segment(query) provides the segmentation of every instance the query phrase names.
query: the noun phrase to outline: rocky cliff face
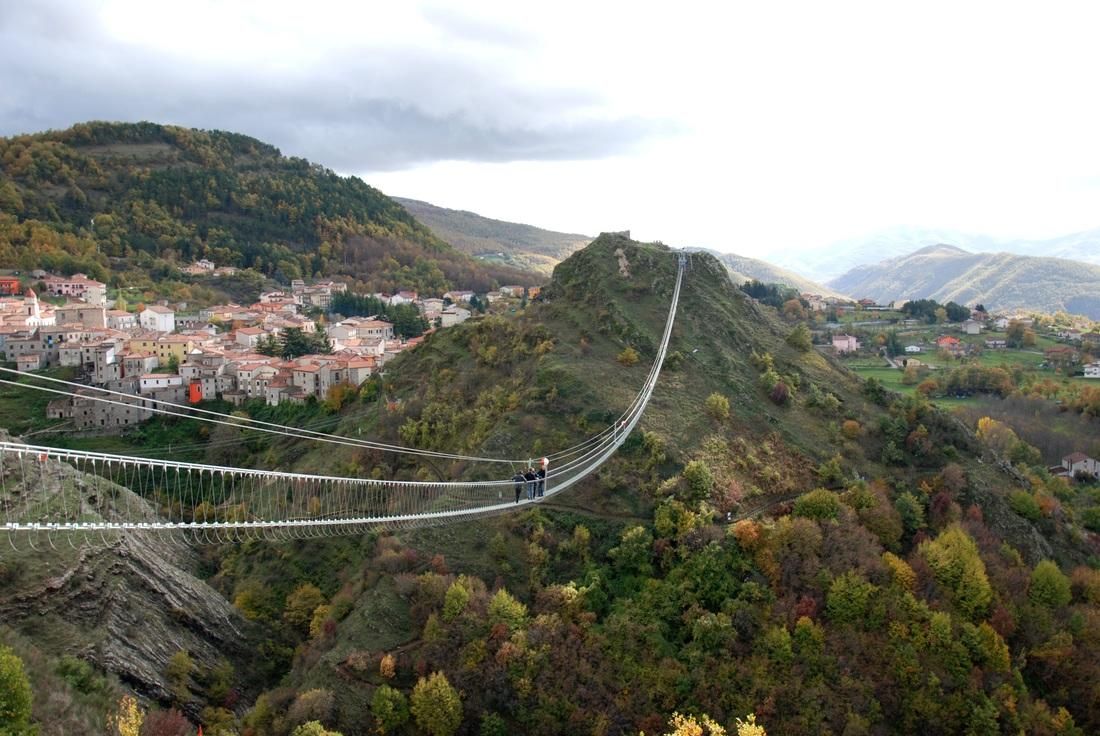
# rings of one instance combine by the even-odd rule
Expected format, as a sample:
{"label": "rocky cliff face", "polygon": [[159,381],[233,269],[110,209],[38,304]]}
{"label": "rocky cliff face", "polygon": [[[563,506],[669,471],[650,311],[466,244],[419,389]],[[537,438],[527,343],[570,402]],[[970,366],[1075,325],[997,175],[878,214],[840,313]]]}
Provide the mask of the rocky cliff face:
{"label": "rocky cliff face", "polygon": [[[74,655],[118,676],[135,690],[153,700],[168,702],[172,697],[165,673],[169,659],[180,650],[188,652],[200,674],[227,658],[240,671],[249,662],[253,629],[222,596],[190,571],[197,569],[197,555],[185,542],[151,534],[129,534],[120,539],[54,536],[52,546],[44,532],[35,539],[14,535],[15,550],[4,538],[0,559],[0,620],[32,639],[46,652]],[[43,473],[29,475],[25,483],[16,468],[17,460],[9,456],[0,461],[5,479],[0,495],[0,510],[13,515],[29,507],[41,508],[63,500],[71,507],[78,502],[86,509],[98,506],[109,516],[123,509],[147,509],[144,501],[126,489],[88,476],[67,464],[48,462]],[[91,500],[93,494],[107,494],[108,506]]]}

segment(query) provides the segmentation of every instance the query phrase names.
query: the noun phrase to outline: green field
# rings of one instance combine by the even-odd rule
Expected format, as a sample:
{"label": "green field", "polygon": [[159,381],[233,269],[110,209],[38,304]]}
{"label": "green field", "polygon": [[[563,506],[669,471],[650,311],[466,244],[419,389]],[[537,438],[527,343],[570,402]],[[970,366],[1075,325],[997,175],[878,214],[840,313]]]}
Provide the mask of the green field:
{"label": "green field", "polygon": [[857,322],[879,321],[898,322],[907,317],[902,312],[894,310],[890,311],[876,311],[854,310],[839,316],[838,322],[842,324],[849,324]]}
{"label": "green field", "polygon": [[[845,362],[845,366],[864,379],[874,378],[881,382],[888,390],[903,394],[912,394],[915,390],[915,385],[906,385],[902,383],[903,371],[891,368],[880,360],[857,359]],[[944,409],[950,409],[956,407],[976,405],[985,399],[981,397],[974,396],[960,399],[941,397],[931,399],[932,403]]]}
{"label": "green field", "polygon": [[915,385],[905,385],[901,382],[903,371],[891,368],[881,361],[856,360],[845,364],[848,368],[865,380],[873,378],[882,383],[888,390],[903,394],[912,394],[915,390]]}
{"label": "green field", "polygon": [[1032,352],[1014,349],[1003,349],[999,350],[987,349],[978,357],[978,361],[982,366],[1010,368],[1017,365],[1031,369],[1038,369],[1039,365],[1045,361],[1045,356],[1040,352]]}

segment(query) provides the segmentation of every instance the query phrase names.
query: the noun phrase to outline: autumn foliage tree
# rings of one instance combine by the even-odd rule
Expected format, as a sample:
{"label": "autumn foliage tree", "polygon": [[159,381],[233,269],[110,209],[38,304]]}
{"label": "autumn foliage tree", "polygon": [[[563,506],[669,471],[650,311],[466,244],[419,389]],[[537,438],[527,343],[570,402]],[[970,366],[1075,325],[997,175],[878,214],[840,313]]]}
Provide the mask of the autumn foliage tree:
{"label": "autumn foliage tree", "polygon": [[141,736],[144,719],[144,714],[138,705],[136,699],[129,695],[125,695],[119,700],[116,711],[109,716],[108,725],[112,736]]}
{"label": "autumn foliage tree", "polygon": [[461,724],[463,712],[460,696],[442,672],[435,672],[427,677],[421,677],[414,688],[410,700],[410,710],[418,726],[432,736],[453,736]]}
{"label": "autumn foliage tree", "polygon": [[628,367],[638,364],[640,357],[636,349],[631,346],[626,346],[618,355],[616,359],[621,365]]}
{"label": "autumn foliage tree", "polygon": [[974,541],[960,525],[954,524],[945,529],[936,539],[921,544],[920,551],[932,571],[939,586],[960,611],[973,620],[981,617],[986,613],[993,598],[993,592],[984,565]]}

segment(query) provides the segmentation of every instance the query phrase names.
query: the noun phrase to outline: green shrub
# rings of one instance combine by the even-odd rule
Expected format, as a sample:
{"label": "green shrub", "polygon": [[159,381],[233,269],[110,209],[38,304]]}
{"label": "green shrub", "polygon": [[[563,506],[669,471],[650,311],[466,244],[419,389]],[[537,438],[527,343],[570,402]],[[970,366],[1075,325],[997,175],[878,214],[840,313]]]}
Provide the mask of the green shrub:
{"label": "green shrub", "polygon": [[816,473],[820,482],[829,487],[835,487],[840,485],[843,481],[844,474],[841,464],[841,459],[839,455],[835,455],[827,461],[823,463],[817,468]]}
{"label": "green shrub", "polygon": [[701,500],[709,497],[714,485],[713,477],[706,463],[701,460],[693,460],[686,465],[682,474],[688,486],[691,498],[695,500]]}
{"label": "green shrub", "polygon": [[840,501],[837,494],[823,488],[819,488],[801,496],[795,501],[793,511],[794,515],[817,520],[836,519],[840,509]]}
{"label": "green shrub", "polygon": [[728,419],[730,415],[730,403],[727,397],[716,392],[711,394],[706,400],[704,406],[707,414],[717,421],[724,421]]}
{"label": "green shrub", "polygon": [[826,601],[826,610],[829,618],[833,621],[840,623],[855,623],[865,620],[867,616],[871,599],[877,589],[874,585],[868,582],[856,573],[849,571],[834,579],[830,586]]}
{"label": "green shrub", "polygon": [[462,703],[459,695],[442,672],[436,672],[425,678],[420,678],[413,691],[410,701],[410,709],[419,727],[432,736],[453,736],[461,724],[463,713]]}
{"label": "green shrub", "polygon": [[1049,560],[1042,560],[1036,567],[1031,576],[1028,597],[1034,603],[1050,608],[1059,608],[1068,605],[1072,597],[1071,586],[1069,578],[1065,576],[1054,562]]}
{"label": "green shrub", "polygon": [[1032,494],[1023,490],[1015,490],[1010,493],[1008,498],[1009,506],[1019,515],[1031,521],[1038,521],[1042,516],[1042,512],[1038,503]]}
{"label": "green shrub", "polygon": [[88,694],[102,690],[105,686],[105,680],[97,674],[94,668],[85,661],[69,655],[64,655],[59,662],[57,668],[58,675],[77,691]]}
{"label": "green shrub", "polygon": [[812,347],[812,340],[810,332],[806,324],[800,323],[790,332],[786,340],[789,345],[800,351],[805,352],[809,351]]}
{"label": "green shrub", "polygon": [[470,592],[464,580],[460,578],[450,585],[445,595],[442,617],[444,620],[449,622],[454,620],[465,611],[470,599]]}
{"label": "green shrub", "polygon": [[638,363],[640,359],[639,353],[632,347],[628,346],[622,351],[618,355],[616,359],[620,364],[627,367],[632,366]]}
{"label": "green shrub", "polygon": [[375,690],[370,706],[371,712],[376,721],[378,733],[385,734],[394,732],[409,720],[409,711],[406,697],[402,692],[387,685],[383,684]]}
{"label": "green shrub", "polygon": [[32,699],[32,690],[21,659],[10,648],[0,645],[0,733],[14,736],[33,733],[30,726]]}
{"label": "green shrub", "polygon": [[1084,526],[1091,531],[1100,533],[1100,506],[1095,506],[1084,510],[1081,514],[1081,521]]}

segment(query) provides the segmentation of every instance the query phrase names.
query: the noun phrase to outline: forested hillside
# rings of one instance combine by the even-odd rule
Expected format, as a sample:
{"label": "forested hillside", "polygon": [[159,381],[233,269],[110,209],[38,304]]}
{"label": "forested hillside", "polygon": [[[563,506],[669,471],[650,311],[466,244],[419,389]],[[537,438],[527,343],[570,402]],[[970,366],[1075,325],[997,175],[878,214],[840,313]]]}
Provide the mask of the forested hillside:
{"label": "forested hillside", "polygon": [[589,236],[551,231],[529,225],[488,218],[469,211],[448,209],[417,200],[395,197],[393,198],[441,239],[462,251],[485,261],[497,261],[549,275],[556,264],[592,240]]}
{"label": "forested hillside", "polygon": [[514,269],[479,263],[448,247],[395,202],[355,177],[343,177],[302,159],[283,157],[276,148],[243,135],[152,124],[86,123],[65,130],[0,139],[0,267],[30,269],[38,267],[67,274],[80,271],[101,280],[130,271],[127,284],[141,273],[159,280],[178,277],[175,268],[205,257],[219,265],[250,269],[280,281],[318,276],[346,276],[379,291],[409,287],[436,294],[453,287],[487,290],[500,281],[531,283],[530,276]]}
{"label": "forested hillside", "polygon": [[[529,511],[447,526],[284,544],[257,542],[205,549],[202,568],[211,586],[259,629],[263,666],[214,679],[204,669],[158,707],[182,704],[205,719],[204,733],[286,736],[310,721],[350,734],[664,734],[674,712],[708,716],[731,731],[752,712],[771,734],[1002,733],[1083,734],[1100,730],[1095,649],[1100,642],[1100,575],[1094,566],[1099,545],[1062,501],[1075,491],[1003,442],[991,447],[919,396],[900,397],[855,376],[812,348],[804,328],[745,297],[712,256],[694,253],[662,376],[642,423],[620,452],[584,484]],[[435,449],[514,457],[539,457],[601,430],[628,405],[650,368],[672,291],[677,258],[668,248],[605,235],[561,263],[539,298],[514,316],[483,316],[430,336],[342,406],[337,430]],[[425,480],[482,476],[488,471],[464,462],[411,462],[372,450],[318,448],[294,438],[265,439],[226,425],[212,433],[204,461]]]}
{"label": "forested hillside", "polygon": [[944,303],[950,301],[968,305],[981,303],[993,311],[1030,310],[1052,313],[1062,311],[1100,319],[1100,266],[1057,258],[1019,256],[1006,253],[971,253],[953,246],[939,245],[923,248],[907,255],[875,264],[856,267],[828,284],[857,298],[868,297],[883,302],[904,299],[930,298]]}
{"label": "forested hillside", "polygon": [[[276,627],[307,592],[317,609],[283,685],[268,692],[244,720],[260,734],[284,734],[309,712],[343,733],[414,733],[443,708],[447,733],[662,733],[672,712],[706,713],[729,728],[751,711],[774,733],[1083,733],[1100,725],[1090,689],[1096,677],[1090,648],[1100,641],[1100,577],[1083,564],[1095,548],[1091,537],[1057,503],[1057,484],[1034,468],[1005,474],[965,429],[918,397],[899,398],[852,376],[809,348],[800,331],[740,294],[715,259],[696,254],[685,285],[670,357],[640,431],[595,478],[539,510],[437,530],[407,531],[338,544],[351,558],[339,576],[292,553],[267,550],[223,557],[218,582],[232,599],[253,601],[245,614]],[[343,427],[431,448],[536,457],[597,431],[626,405],[647,371],[671,292],[676,260],[668,250],[605,235],[561,264],[542,298],[515,319],[487,317],[435,335],[395,364],[392,379],[365,394],[370,403],[384,393],[386,410],[349,419]],[[462,463],[419,467],[365,453],[300,450],[292,453],[301,469],[340,468],[429,479],[477,472]],[[1022,495],[1048,511],[1025,519],[1009,501]]]}

